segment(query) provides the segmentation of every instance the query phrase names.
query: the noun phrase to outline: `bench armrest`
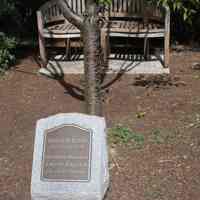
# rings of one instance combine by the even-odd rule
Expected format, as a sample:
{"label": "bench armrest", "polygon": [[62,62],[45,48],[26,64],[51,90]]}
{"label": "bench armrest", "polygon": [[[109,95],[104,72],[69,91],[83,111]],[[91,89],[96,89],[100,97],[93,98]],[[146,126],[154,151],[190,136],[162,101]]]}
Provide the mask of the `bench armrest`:
{"label": "bench armrest", "polygon": [[163,6],[164,11],[165,9],[165,32],[171,33],[170,32],[170,14],[171,14],[169,6],[165,5],[166,6]]}
{"label": "bench armrest", "polygon": [[39,33],[42,34],[44,26],[44,18],[42,13],[41,10],[38,10],[37,13],[37,24]]}
{"label": "bench armrest", "polygon": [[164,12],[165,24],[166,22],[167,21],[168,21],[170,25],[170,13],[171,15],[170,9],[168,5],[163,5],[159,7],[161,7],[161,8]]}
{"label": "bench armrest", "polygon": [[44,19],[41,11],[39,9],[37,12],[37,22],[38,30],[41,34],[43,32],[44,24]]}
{"label": "bench armrest", "polygon": [[168,5],[163,5],[162,7],[165,11],[165,13],[166,15],[170,13],[170,9]]}
{"label": "bench armrest", "polygon": [[169,35],[170,31],[170,16],[171,14],[170,9],[168,5],[160,5],[159,7],[163,14],[163,16],[165,27],[165,33],[168,33]]}

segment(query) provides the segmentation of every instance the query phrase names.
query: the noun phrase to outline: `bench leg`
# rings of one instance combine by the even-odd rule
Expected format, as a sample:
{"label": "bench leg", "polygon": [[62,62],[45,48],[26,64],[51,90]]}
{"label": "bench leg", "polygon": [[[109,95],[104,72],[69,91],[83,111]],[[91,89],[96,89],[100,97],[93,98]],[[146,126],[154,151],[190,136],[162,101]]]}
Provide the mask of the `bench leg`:
{"label": "bench leg", "polygon": [[165,30],[164,45],[164,67],[167,67],[165,68],[169,67],[170,51],[170,11],[167,7],[165,19]]}
{"label": "bench leg", "polygon": [[43,19],[41,11],[38,11],[37,14],[37,18],[38,32],[39,48],[40,57],[42,62],[42,67],[46,67],[47,63],[47,55],[45,47],[45,37],[44,39],[42,32],[43,34],[43,27],[44,29],[43,23]]}
{"label": "bench leg", "polygon": [[169,67],[170,52],[170,43],[168,35],[166,34],[165,38],[164,41],[165,39],[164,44],[164,66],[165,68]]}
{"label": "bench leg", "polygon": [[45,46],[45,38],[41,36],[43,35],[39,34],[39,48],[40,56],[42,63],[42,67],[46,67],[47,65],[47,54]]}
{"label": "bench leg", "polygon": [[103,29],[101,32],[101,44],[103,56],[103,60],[105,68],[108,68],[109,63],[107,62],[109,62],[108,58],[109,59],[110,50],[109,41],[109,37],[107,31],[107,29]]}
{"label": "bench leg", "polygon": [[149,38],[145,37],[144,40],[144,59],[147,60],[149,59]]}
{"label": "bench leg", "polygon": [[66,43],[66,54],[67,60],[70,60],[71,56],[71,51],[70,38],[67,38]]}

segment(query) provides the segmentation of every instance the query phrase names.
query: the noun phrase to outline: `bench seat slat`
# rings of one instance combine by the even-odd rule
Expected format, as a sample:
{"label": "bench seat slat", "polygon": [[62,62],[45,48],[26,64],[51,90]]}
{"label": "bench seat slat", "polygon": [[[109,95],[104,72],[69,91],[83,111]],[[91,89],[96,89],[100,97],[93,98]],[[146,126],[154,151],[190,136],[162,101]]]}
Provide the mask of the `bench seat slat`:
{"label": "bench seat slat", "polygon": [[137,33],[133,33],[127,32],[126,33],[122,32],[110,32],[109,36],[112,37],[124,37],[128,38],[126,37],[135,38],[159,38],[164,37],[165,33],[161,32],[151,33],[152,32],[144,33],[140,33],[142,32]]}
{"label": "bench seat slat", "polygon": [[140,33],[141,31],[142,35],[144,33],[160,33],[165,31],[164,26],[160,25],[162,24],[149,23],[145,23],[141,21],[142,22],[134,21],[111,21],[110,23],[110,27],[109,31],[111,32],[115,32],[132,33]]}
{"label": "bench seat slat", "polygon": [[46,38],[53,39],[61,39],[76,38],[80,38],[81,34],[80,36],[80,33],[73,33],[61,34],[57,34],[45,33],[42,35]]}
{"label": "bench seat slat", "polygon": [[147,33],[164,33],[164,29],[151,29],[153,30],[142,29],[138,31],[137,29],[127,29],[129,28],[125,29],[116,28],[112,28],[108,31],[111,33],[112,32],[114,32],[118,33],[116,32],[131,33],[139,33],[137,34],[142,33],[140,34]]}
{"label": "bench seat slat", "polygon": [[73,25],[69,23],[65,24],[62,24],[50,26],[45,28],[43,31],[44,34],[56,34],[54,35],[59,34],[57,35],[62,34],[71,34],[80,33],[80,30],[78,29]]}

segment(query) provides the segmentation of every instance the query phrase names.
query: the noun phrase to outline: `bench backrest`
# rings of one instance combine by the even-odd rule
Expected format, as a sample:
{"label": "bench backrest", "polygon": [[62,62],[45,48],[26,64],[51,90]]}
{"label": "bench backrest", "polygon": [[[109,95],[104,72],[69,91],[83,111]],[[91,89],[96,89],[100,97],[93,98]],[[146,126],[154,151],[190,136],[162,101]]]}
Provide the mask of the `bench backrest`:
{"label": "bench backrest", "polygon": [[[123,17],[133,17],[154,18],[159,20],[163,18],[163,15],[159,9],[155,7],[145,4],[146,0],[112,0],[109,11],[109,16],[114,18]],[[44,19],[44,23],[49,23],[58,21],[63,20],[65,20],[64,16],[63,16],[61,11],[54,0],[51,0],[45,4],[39,9],[42,13]],[[76,14],[82,15],[82,14],[85,10],[85,0],[68,0],[69,5]]]}
{"label": "bench backrest", "polygon": [[[65,20],[64,16],[63,16],[62,12],[56,3],[56,1],[55,0],[51,0],[47,2],[42,6],[41,6],[39,10],[42,12],[42,16],[43,16],[44,23],[51,23],[53,22]],[[75,13],[79,14],[81,16],[85,9],[85,0],[68,0],[69,5]]]}
{"label": "bench backrest", "polygon": [[144,18],[150,18],[159,20],[163,19],[163,14],[159,8],[158,7],[147,4],[147,1],[143,0],[112,0],[112,3],[110,7],[110,17],[112,18],[116,18],[120,17],[124,18],[131,18],[135,17]]}
{"label": "bench backrest", "polygon": [[112,0],[111,6],[110,9],[110,16],[115,17],[124,17],[131,16],[132,14],[136,15],[138,14],[142,14],[144,10],[144,0]]}

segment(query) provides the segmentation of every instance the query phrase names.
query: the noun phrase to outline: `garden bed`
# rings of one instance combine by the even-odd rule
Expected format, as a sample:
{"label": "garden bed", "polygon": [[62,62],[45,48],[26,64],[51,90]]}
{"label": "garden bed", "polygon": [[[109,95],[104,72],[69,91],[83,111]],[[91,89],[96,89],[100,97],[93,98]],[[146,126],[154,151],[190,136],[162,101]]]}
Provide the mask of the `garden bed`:
{"label": "garden bed", "polygon": [[[198,199],[200,195],[200,174],[199,169],[200,159],[200,71],[192,69],[192,63],[200,61],[200,52],[174,52],[171,57],[170,75],[144,76],[120,75],[116,78],[116,74],[111,74],[106,78],[107,86],[104,93],[104,112],[109,130],[111,186],[108,196],[109,200],[129,200],[133,199],[142,200],[165,200],[178,199],[185,200]],[[30,52],[18,61],[18,65],[0,78],[0,200],[30,200],[30,183],[34,135],[36,120],[42,118],[62,112],[84,112],[84,104],[80,88],[83,80],[82,75],[65,75],[65,79],[60,81],[47,78],[37,74],[39,67],[34,58],[34,53]]]}

